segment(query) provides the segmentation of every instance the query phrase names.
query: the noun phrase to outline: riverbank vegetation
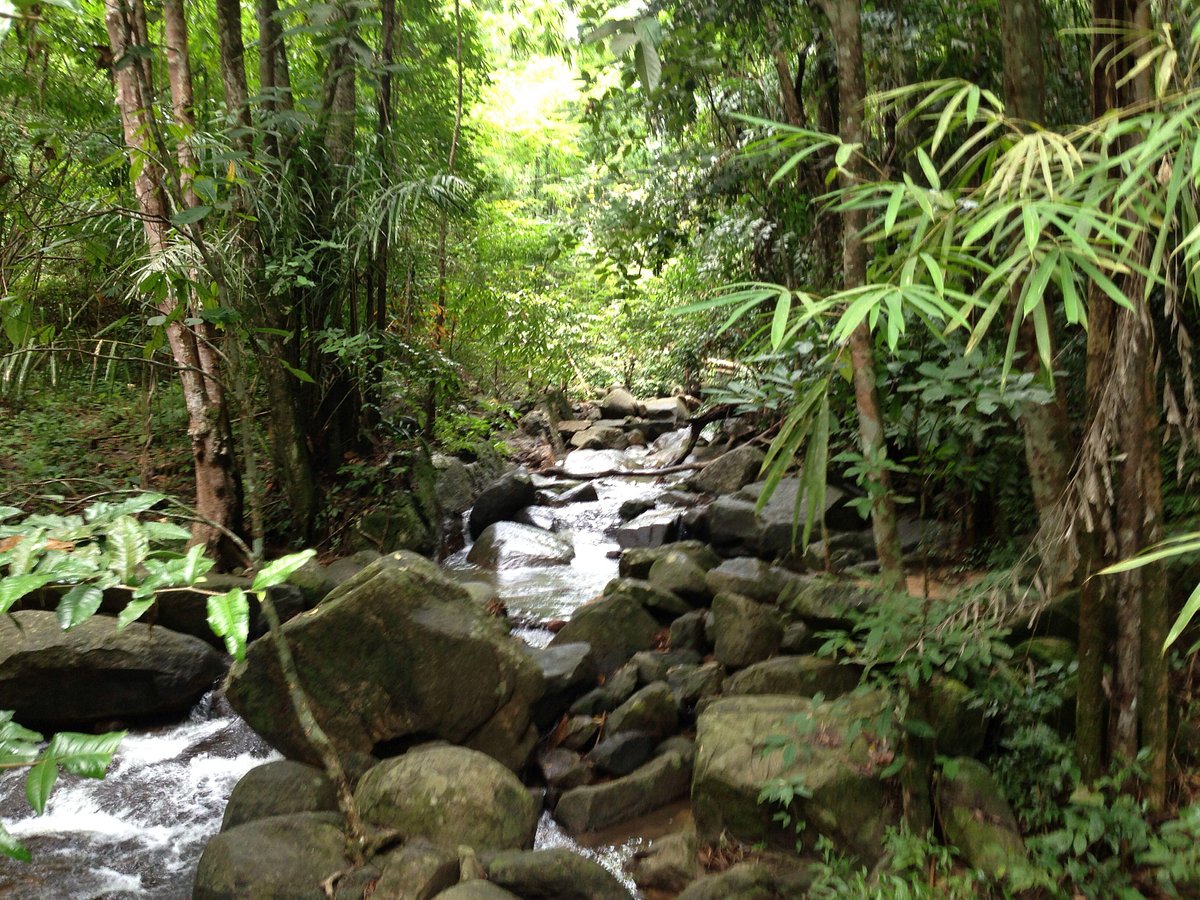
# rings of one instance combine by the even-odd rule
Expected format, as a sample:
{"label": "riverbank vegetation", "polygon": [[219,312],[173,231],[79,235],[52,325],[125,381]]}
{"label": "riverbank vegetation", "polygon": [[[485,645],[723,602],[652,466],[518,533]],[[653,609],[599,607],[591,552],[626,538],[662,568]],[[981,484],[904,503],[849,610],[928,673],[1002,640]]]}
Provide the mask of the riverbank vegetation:
{"label": "riverbank vegetation", "polygon": [[[824,895],[1148,895],[1195,891],[1200,691],[1195,628],[1200,416],[1195,354],[1200,246],[1200,13],[1190,3],[1141,0],[888,0],[666,0],[617,4],[588,0],[357,0],[190,4],[174,0],[0,1],[0,501],[7,518],[72,515],[113,492],[152,491],[186,504],[191,538],[221,570],[253,571],[269,558],[311,546],[328,559],[364,549],[439,552],[447,501],[436,492],[434,454],[490,467],[509,459],[550,469],[575,431],[560,428],[617,385],[641,397],[692,397],[693,445],[748,442],[763,448],[761,508],[782,479],[797,479],[793,563],[869,581],[892,598],[823,632],[820,655],[863,667],[864,681],[897,697],[890,774],[905,814],[879,869],[866,874],[829,847],[813,890]],[[992,722],[984,755],[1027,843],[1022,870],[967,871],[948,845],[929,786],[955,780],[927,722],[949,677]],[[844,491],[872,534],[867,558],[845,566],[820,514]],[[3,612],[23,598],[12,580],[34,571],[0,540]],[[803,785],[768,785],[762,799],[788,809]],[[1064,645],[1029,645],[1049,628]]]}

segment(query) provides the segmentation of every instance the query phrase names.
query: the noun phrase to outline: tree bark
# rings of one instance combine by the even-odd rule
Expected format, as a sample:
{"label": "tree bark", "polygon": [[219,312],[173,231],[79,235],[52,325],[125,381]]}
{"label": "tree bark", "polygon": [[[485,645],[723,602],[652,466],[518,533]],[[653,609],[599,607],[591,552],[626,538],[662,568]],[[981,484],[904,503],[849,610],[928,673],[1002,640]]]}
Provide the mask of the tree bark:
{"label": "tree bark", "polygon": [[[203,342],[175,314],[180,298],[170,292],[160,304],[160,312],[167,317],[166,334],[179,373],[188,419],[196,483],[196,514],[201,521],[193,527],[193,542],[206,544],[220,563],[230,566],[240,558],[229,537],[240,529],[241,494],[230,427],[216,357],[200,351]],[[150,256],[160,255],[166,248],[168,240],[169,206],[164,182],[165,176],[153,146],[153,112],[148,102],[152,86],[148,54],[144,54],[137,63],[114,66],[113,76],[127,154],[135,165],[134,189]],[[148,46],[143,0],[105,0],[105,23],[114,60],[125,59],[135,47]]]}
{"label": "tree bark", "polygon": [[[870,480],[872,528],[882,576],[894,589],[902,589],[904,582],[902,556],[890,475],[886,466],[887,451],[876,381],[873,339],[868,325],[864,322],[850,335],[850,348],[861,449],[872,470]],[[866,137],[863,122],[866,85],[861,33],[860,0],[817,0],[830,24],[837,52],[839,125],[840,138],[847,144],[859,144],[860,148],[847,163],[843,183],[848,187],[863,177],[865,167],[862,155]],[[864,211],[856,210],[843,213],[843,283],[846,290],[858,287],[866,282],[867,249],[861,235],[866,223]]]}
{"label": "tree bark", "polygon": [[[1051,395],[1049,403],[1027,405],[1020,416],[1031,489],[1043,539],[1042,573],[1052,594],[1064,588],[1073,575],[1064,538],[1063,501],[1070,473],[1067,430],[1069,425],[1064,397],[1056,388],[1052,373],[1042,371],[1032,319],[1025,318],[1019,326],[1017,347],[1022,354],[1021,365],[1025,371],[1034,375]],[[1005,104],[1011,117],[1038,124],[1044,119],[1045,89],[1041,0],[1012,0],[999,5],[1004,65]],[[1014,292],[1011,315],[1021,316],[1017,304],[1019,292]]]}

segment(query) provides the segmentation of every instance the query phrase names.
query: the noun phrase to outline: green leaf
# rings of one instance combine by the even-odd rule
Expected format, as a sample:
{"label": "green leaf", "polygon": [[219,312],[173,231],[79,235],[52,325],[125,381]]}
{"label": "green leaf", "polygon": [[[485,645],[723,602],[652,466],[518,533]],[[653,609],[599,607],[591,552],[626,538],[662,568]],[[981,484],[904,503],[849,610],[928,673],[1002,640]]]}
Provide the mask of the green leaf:
{"label": "green leaf", "polygon": [[60,732],[53,737],[46,751],[63,769],[77,776],[98,779],[103,777],[121,741],[126,735],[125,730],[96,735],[67,732]]}
{"label": "green leaf", "polygon": [[313,377],[303,370],[292,366],[282,360],[279,360],[280,364],[284,367],[287,372],[301,382],[311,384],[315,383]]}
{"label": "green leaf", "polygon": [[189,549],[177,574],[175,584],[182,585],[190,585],[194,584],[210,571],[215,563],[210,559],[204,556],[204,545],[196,545]]}
{"label": "green leaf", "polygon": [[118,630],[123,629],[140,618],[157,600],[153,595],[132,600],[122,609],[117,618]]}
{"label": "green leaf", "polygon": [[8,611],[16,601],[49,583],[54,579],[52,575],[43,573],[10,576],[0,580],[0,613]]}
{"label": "green leaf", "polygon": [[207,621],[214,634],[223,639],[228,652],[240,661],[245,658],[245,651],[249,628],[249,603],[245,592],[239,588],[235,588],[223,594],[209,596],[207,600]]}
{"label": "green leaf", "polygon": [[[4,826],[0,823],[0,853],[22,862],[30,862],[33,856],[19,841],[10,834]],[[0,40],[3,39],[5,29],[4,20],[0,20]]]}
{"label": "green leaf", "polygon": [[69,630],[91,617],[99,608],[103,599],[103,590],[91,584],[78,584],[71,588],[60,600],[56,609],[56,617],[62,630]]}
{"label": "green leaf", "polygon": [[772,322],[771,333],[771,344],[772,350],[777,351],[783,342],[791,309],[792,296],[790,290],[784,289],[780,290]]}
{"label": "green leaf", "polygon": [[22,509],[10,506],[4,506],[0,505],[0,521],[4,521],[24,513]]}
{"label": "green leaf", "polygon": [[26,778],[26,797],[30,805],[38,815],[42,814],[58,775],[58,766],[54,758],[48,755],[30,769]]}
{"label": "green leaf", "polygon": [[1032,204],[1022,206],[1022,220],[1027,247],[1031,256],[1035,251],[1040,239],[1041,226],[1037,211]]}
{"label": "green leaf", "polygon": [[1189,597],[1175,622],[1172,626],[1164,642],[1163,649],[1164,653],[1179,637],[1187,627],[1200,609],[1200,585],[1197,585]]}
{"label": "green leaf", "polygon": [[148,521],[141,524],[148,538],[154,541],[164,543],[190,540],[192,534],[189,530],[171,522]]}
{"label": "green leaf", "polygon": [[211,213],[213,207],[205,205],[200,205],[188,208],[177,213],[170,218],[172,225],[178,228],[199,222]]}
{"label": "green leaf", "polygon": [[106,548],[110,555],[109,568],[127,583],[132,582],[140,565],[144,562],[149,552],[149,539],[136,519],[126,515],[115,520],[106,532]]}
{"label": "green leaf", "polygon": [[261,569],[256,575],[250,590],[257,592],[285,582],[290,575],[302,567],[317,554],[313,548],[282,557],[273,561]]}

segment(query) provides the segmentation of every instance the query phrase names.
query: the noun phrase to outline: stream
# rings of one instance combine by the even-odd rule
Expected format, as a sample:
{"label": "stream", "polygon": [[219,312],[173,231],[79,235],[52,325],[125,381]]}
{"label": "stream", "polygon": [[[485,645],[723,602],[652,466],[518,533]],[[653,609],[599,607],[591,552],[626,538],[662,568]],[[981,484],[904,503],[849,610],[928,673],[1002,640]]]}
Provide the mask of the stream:
{"label": "stream", "polygon": [[[0,897],[73,900],[189,897],[196,862],[209,837],[218,831],[229,794],[242,774],[278,756],[223,701],[210,694],[197,705],[187,721],[176,725],[131,732],[123,742],[105,780],[90,780],[62,774],[42,817],[33,816],[25,799],[23,772],[9,772],[0,777],[0,820],[33,852],[33,863],[20,863],[0,856]],[[469,545],[443,563],[454,576],[493,583],[511,616],[527,624],[565,618],[617,576],[619,548],[616,537],[621,503],[630,499],[651,499],[664,489],[646,476],[616,476],[594,479],[598,500],[535,509],[557,531],[571,533],[576,553],[570,565],[518,567],[495,572],[478,569],[466,561]],[[683,804],[580,842],[570,836],[546,813],[539,824],[535,848],[568,847],[594,859],[634,889],[622,866],[646,839],[676,828],[688,809]],[[570,477],[623,469],[641,469],[663,464],[687,436],[687,430],[664,436],[652,450],[576,451],[568,456],[560,484],[574,484]],[[552,634],[542,627],[522,627],[513,633],[533,646],[544,646]],[[543,488],[556,487],[555,480],[538,479]]]}

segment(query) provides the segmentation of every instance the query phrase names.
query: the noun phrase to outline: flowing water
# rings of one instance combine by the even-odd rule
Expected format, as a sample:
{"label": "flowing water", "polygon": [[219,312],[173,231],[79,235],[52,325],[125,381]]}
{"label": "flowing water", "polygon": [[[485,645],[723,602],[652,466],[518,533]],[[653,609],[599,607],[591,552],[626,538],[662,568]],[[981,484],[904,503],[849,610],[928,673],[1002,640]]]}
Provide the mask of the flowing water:
{"label": "flowing water", "polygon": [[[223,703],[209,695],[196,708],[186,723],[132,733],[123,741],[105,780],[90,780],[62,774],[43,816],[33,816],[25,800],[23,772],[9,772],[0,777],[0,820],[33,852],[33,863],[19,863],[0,856],[0,897],[35,900],[124,900],[128,898],[188,898],[195,866],[208,838],[218,830],[229,793],[243,773],[278,756]],[[533,626],[517,629],[516,635],[536,647],[547,643],[551,633],[535,623],[568,618],[575,608],[598,594],[617,572],[619,508],[626,499],[651,499],[663,489],[647,477],[613,476],[594,480],[598,500],[545,509],[555,531],[571,534],[576,552],[570,565],[517,567],[489,573],[466,563],[467,548],[444,563],[456,576],[492,582],[511,615]],[[569,847],[598,861],[633,888],[622,868],[632,853],[659,829],[656,819],[604,834],[584,843],[572,839],[547,813],[539,824],[535,847]],[[641,469],[661,464],[686,435],[685,430],[660,441],[654,450],[577,451],[566,458],[567,478],[606,471]]]}

